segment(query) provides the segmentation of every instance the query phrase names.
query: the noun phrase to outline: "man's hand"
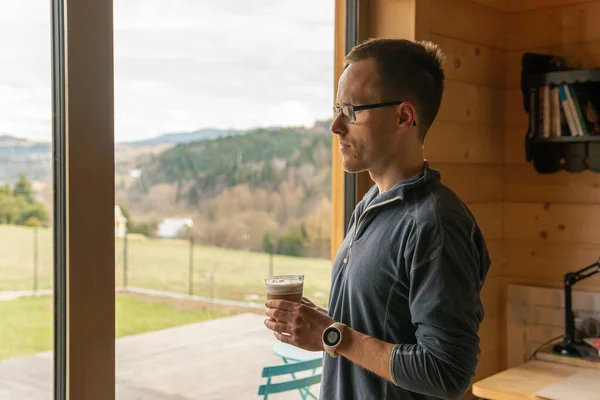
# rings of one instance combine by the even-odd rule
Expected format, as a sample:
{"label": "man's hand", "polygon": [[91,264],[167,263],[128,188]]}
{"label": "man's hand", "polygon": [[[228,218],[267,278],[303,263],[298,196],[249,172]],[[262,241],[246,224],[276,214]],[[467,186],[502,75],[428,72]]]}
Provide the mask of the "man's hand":
{"label": "man's hand", "polygon": [[265,304],[267,308],[265,313],[269,318],[264,321],[265,325],[274,332],[275,337],[281,341],[309,351],[323,351],[322,336],[323,331],[334,322],[322,309],[311,302],[301,304],[284,300],[268,300]]}
{"label": "man's hand", "polygon": [[319,306],[318,306],[312,302],[307,298],[306,297],[302,297],[302,303],[310,308],[314,309],[318,311],[323,314],[328,315],[328,314],[327,310]]}

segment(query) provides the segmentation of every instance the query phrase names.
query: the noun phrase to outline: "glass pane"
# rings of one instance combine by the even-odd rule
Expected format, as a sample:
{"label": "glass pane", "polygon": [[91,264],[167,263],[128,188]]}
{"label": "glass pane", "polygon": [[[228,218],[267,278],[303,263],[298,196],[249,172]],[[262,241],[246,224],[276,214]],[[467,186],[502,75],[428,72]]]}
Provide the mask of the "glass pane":
{"label": "glass pane", "polygon": [[53,341],[53,239],[52,222],[53,200],[52,155],[52,94],[51,85],[52,67],[51,54],[50,1],[21,0],[17,2],[3,2],[0,17],[0,399],[51,399],[53,387],[52,353]]}
{"label": "glass pane", "polygon": [[[182,0],[168,3],[153,1],[114,2],[116,185],[115,212],[117,297],[117,398],[169,399],[174,398],[256,398],[264,366],[284,364],[273,348],[276,340],[264,324],[265,275],[298,273],[304,275],[304,295],[323,307],[327,305],[330,281],[331,193],[331,108],[333,101],[334,0],[287,1],[206,1]],[[273,398],[298,398],[299,392],[288,392]]]}

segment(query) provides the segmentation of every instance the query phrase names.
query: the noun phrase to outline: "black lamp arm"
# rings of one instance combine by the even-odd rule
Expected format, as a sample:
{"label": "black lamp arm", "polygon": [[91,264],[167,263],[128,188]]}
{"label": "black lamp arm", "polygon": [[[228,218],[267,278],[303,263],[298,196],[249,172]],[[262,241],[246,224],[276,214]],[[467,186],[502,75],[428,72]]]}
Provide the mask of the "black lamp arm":
{"label": "black lamp arm", "polygon": [[574,347],[578,340],[575,336],[575,326],[574,319],[575,319],[572,307],[572,293],[571,288],[574,284],[595,274],[600,272],[600,258],[598,261],[578,271],[566,273],[563,280],[564,284],[565,314],[565,334],[562,342],[554,346],[554,351],[563,355],[578,356],[578,350]]}
{"label": "black lamp arm", "polygon": [[600,259],[592,264],[586,267],[575,272],[569,272],[564,275],[564,281],[565,285],[572,285],[579,281],[589,277],[599,272],[600,272]]}

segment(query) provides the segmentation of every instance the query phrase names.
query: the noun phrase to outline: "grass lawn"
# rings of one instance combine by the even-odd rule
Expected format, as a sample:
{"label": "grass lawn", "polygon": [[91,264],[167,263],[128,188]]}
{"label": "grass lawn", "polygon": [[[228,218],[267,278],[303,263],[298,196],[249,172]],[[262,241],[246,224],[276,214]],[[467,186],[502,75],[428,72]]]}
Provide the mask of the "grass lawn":
{"label": "grass lawn", "polygon": [[[248,252],[203,246],[194,246],[194,295],[236,300],[254,299],[258,302],[262,302],[264,297],[264,287],[262,278],[269,273],[269,254]],[[189,245],[184,242],[156,240],[138,240],[130,239],[128,249],[127,284],[131,286],[184,293],[188,293],[189,283]],[[29,290],[33,289],[34,253],[33,248],[34,230],[30,228],[5,225],[0,226],[0,291]],[[275,274],[305,273],[305,295],[318,304],[326,305],[329,291],[331,264],[330,260],[282,256],[276,255],[273,262]],[[52,277],[52,231],[48,229],[39,229],[38,274],[38,289],[51,289]],[[116,240],[116,283],[120,286],[124,281],[123,244],[121,239]]]}
{"label": "grass lawn", "polygon": [[[152,298],[137,295],[119,294],[116,299],[116,336],[120,337],[218,318],[234,313],[234,310],[218,309],[210,309],[205,305],[188,301]],[[52,297],[48,296],[40,297],[26,297],[9,301],[0,301],[0,360],[51,350],[53,345],[52,321]]]}

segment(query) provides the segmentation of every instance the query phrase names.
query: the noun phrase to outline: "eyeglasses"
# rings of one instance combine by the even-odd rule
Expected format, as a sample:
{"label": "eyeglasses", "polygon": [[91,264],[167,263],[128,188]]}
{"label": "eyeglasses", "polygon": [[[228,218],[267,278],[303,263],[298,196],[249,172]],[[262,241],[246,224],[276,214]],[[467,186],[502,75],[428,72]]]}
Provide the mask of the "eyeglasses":
{"label": "eyeglasses", "polygon": [[[341,112],[343,115],[349,119],[350,123],[356,122],[356,118],[355,111],[371,109],[396,105],[403,103],[403,101],[396,101],[392,102],[388,102],[372,104],[356,106],[352,105],[347,105],[339,107],[333,106],[334,118]],[[413,121],[413,126],[416,126],[416,121]]]}

